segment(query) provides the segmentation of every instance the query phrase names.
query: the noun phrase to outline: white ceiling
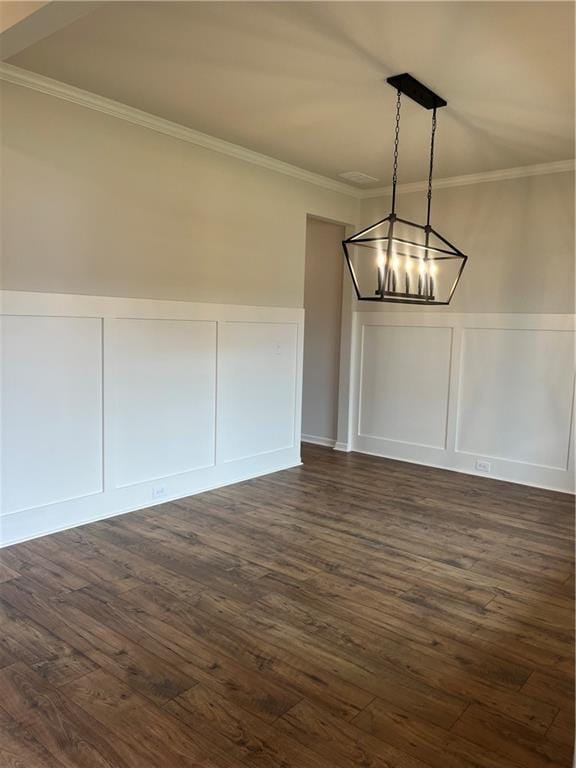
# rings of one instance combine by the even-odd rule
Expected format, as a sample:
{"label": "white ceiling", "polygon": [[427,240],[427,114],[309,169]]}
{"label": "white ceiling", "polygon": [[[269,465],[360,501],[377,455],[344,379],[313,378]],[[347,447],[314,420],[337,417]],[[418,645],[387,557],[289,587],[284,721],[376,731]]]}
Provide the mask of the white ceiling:
{"label": "white ceiling", "polygon": [[[569,159],[574,156],[574,4],[563,2],[105,2],[91,12],[9,59],[10,63],[91,91],[234,143],[333,178],[346,171],[360,171],[378,179],[373,186],[389,183],[395,95],[385,78],[407,70],[448,100],[448,107],[440,111],[437,144],[437,178]],[[405,99],[403,107],[400,164],[400,182],[416,181],[426,176],[430,113]]]}

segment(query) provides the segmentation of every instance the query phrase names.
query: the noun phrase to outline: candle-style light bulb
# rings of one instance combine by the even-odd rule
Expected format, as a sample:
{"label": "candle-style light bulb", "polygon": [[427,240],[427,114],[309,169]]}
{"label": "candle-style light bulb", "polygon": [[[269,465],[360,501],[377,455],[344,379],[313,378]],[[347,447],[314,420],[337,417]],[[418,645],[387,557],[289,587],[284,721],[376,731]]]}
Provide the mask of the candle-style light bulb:
{"label": "candle-style light bulb", "polygon": [[405,293],[409,295],[410,291],[411,272],[413,266],[411,257],[407,256],[405,260]]}
{"label": "candle-style light bulb", "polygon": [[379,253],[376,260],[377,268],[377,287],[376,294],[381,294],[382,292],[384,281],[384,270],[386,261],[386,257],[383,253]]}
{"label": "candle-style light bulb", "polygon": [[397,285],[397,281],[399,265],[399,260],[397,254],[393,252],[391,259],[391,263],[392,275],[391,274],[392,287],[391,288],[392,292],[396,292]]}
{"label": "candle-style light bulb", "polygon": [[422,297],[424,290],[425,286],[426,270],[426,264],[422,257],[419,261],[419,265],[418,288],[418,295]]}
{"label": "candle-style light bulb", "polygon": [[437,272],[437,266],[434,260],[431,260],[429,264],[429,293],[430,297],[434,297],[435,279],[434,279]]}

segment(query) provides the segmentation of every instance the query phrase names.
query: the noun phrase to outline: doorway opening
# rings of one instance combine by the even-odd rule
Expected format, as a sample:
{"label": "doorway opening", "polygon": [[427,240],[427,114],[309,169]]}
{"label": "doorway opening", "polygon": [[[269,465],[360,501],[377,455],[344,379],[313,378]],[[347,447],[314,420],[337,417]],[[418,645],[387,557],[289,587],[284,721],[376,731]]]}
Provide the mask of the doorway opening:
{"label": "doorway opening", "polygon": [[342,303],[343,263],[341,243],[345,236],[345,226],[308,216],[306,236],[304,300],[305,317],[302,405],[302,441],[333,447],[337,438]]}

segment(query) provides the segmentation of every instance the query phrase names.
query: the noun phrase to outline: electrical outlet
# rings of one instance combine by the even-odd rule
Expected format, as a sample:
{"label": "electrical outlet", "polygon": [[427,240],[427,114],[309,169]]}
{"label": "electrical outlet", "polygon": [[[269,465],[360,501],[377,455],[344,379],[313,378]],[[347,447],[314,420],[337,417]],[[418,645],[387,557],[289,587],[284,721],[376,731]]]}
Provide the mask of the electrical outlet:
{"label": "electrical outlet", "polygon": [[486,473],[490,473],[491,471],[491,463],[487,461],[481,460],[476,460],[475,463],[475,469],[478,471]]}
{"label": "electrical outlet", "polygon": [[162,484],[156,485],[152,487],[152,497],[153,499],[165,497],[167,493],[167,489],[166,484]]}

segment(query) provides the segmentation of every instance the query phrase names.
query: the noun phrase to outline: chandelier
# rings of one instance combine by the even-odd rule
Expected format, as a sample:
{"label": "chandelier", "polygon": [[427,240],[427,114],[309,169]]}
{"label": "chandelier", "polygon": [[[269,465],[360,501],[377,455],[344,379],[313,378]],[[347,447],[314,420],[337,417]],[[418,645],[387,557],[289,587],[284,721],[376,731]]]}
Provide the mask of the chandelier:
{"label": "chandelier", "polygon": [[[437,122],[437,110],[448,103],[410,75],[406,73],[388,78],[387,82],[397,90],[391,210],[388,216],[357,233],[342,242],[347,262],[358,299],[365,301],[380,301],[410,304],[443,305],[449,304],[468,258],[431,226],[432,181],[434,157],[434,145]],[[427,198],[427,212],[425,225],[398,217],[396,213],[396,201],[401,99],[402,93],[426,109],[432,110],[432,121]]]}

